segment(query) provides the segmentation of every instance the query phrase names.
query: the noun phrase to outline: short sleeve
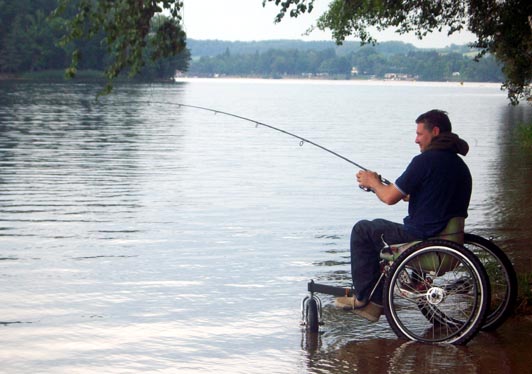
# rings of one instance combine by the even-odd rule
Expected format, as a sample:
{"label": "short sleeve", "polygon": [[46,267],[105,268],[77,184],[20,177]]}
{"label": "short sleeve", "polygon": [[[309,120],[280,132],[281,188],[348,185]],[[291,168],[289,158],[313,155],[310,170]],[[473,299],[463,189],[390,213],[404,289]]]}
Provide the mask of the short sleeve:
{"label": "short sleeve", "polygon": [[426,175],[425,163],[421,155],[417,155],[419,156],[414,157],[406,169],[401,176],[396,179],[395,184],[399,191],[405,195],[408,195],[413,193],[420,188]]}

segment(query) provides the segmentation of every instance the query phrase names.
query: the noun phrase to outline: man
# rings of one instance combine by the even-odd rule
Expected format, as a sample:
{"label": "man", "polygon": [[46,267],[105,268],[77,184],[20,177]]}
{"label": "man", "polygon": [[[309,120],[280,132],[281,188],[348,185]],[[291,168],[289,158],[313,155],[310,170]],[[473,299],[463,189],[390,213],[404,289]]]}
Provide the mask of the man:
{"label": "man", "polygon": [[379,262],[379,253],[383,246],[383,239],[388,243],[403,243],[433,237],[442,231],[452,217],[466,217],[472,189],[472,181],[469,169],[458,154],[466,155],[469,148],[466,142],[453,133],[450,121],[446,112],[439,110],[432,110],[419,116],[416,120],[417,125],[415,142],[419,145],[421,154],[414,157],[407,168],[394,184],[383,184],[377,173],[369,171],[361,171],[355,174],[360,187],[371,189],[382,202],[392,205],[402,200],[409,201],[408,215],[404,220],[404,225],[381,219],[371,221],[363,220],[356,223],[352,230],[350,246],[351,254],[351,268],[355,297],[336,298],[336,306],[352,310],[357,314],[373,322],[377,321],[382,313],[382,284],[377,287],[370,299],[371,293],[380,275]]}

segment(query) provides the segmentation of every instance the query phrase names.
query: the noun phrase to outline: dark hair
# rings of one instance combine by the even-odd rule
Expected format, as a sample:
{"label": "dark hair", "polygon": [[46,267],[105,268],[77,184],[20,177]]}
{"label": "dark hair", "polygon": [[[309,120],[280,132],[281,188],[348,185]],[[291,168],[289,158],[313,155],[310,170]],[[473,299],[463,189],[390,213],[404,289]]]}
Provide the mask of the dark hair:
{"label": "dark hair", "polygon": [[441,133],[450,132],[452,131],[451,123],[447,115],[447,112],[440,110],[434,109],[422,114],[416,119],[416,123],[423,123],[427,130],[431,130],[435,127],[439,128]]}

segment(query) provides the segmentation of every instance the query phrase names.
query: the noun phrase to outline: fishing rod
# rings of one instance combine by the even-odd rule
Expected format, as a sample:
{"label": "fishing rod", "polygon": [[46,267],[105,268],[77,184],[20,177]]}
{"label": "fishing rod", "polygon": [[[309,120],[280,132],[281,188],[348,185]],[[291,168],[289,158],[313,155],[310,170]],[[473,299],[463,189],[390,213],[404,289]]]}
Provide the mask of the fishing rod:
{"label": "fishing rod", "polygon": [[[298,145],[302,146],[306,143],[310,144],[331,154],[355,166],[364,171],[368,171],[370,170],[361,165],[336,152],[317,143],[293,133],[285,130],[278,127],[274,126],[249,118],[239,115],[215,109],[200,106],[178,103],[177,104],[180,107],[184,107],[197,109],[206,111],[211,112],[215,114],[221,114],[225,115],[246,121],[253,123],[257,126],[255,127],[261,126],[277,131],[295,138],[301,141]],[[379,175],[379,177],[382,183],[388,185],[392,183]],[[361,187],[363,189],[367,191],[371,191],[373,190]]]}

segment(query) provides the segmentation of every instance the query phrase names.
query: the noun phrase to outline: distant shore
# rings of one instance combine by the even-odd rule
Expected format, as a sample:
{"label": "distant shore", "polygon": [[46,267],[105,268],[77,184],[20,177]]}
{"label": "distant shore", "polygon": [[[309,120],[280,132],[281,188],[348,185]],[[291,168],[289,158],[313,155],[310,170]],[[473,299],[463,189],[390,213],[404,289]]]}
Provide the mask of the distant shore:
{"label": "distant shore", "polygon": [[184,76],[174,78],[175,82],[235,82],[272,84],[287,83],[331,84],[332,83],[342,85],[382,85],[413,86],[446,86],[453,87],[457,86],[480,87],[493,87],[500,88],[502,82],[479,82],[457,81],[432,81],[410,80],[401,80],[379,79],[375,78],[367,79],[337,79],[331,78],[329,79],[321,77],[317,78],[297,77],[268,78],[252,77],[236,77],[232,76],[220,77],[190,77]]}
{"label": "distant shore", "polygon": [[[35,72],[29,72],[18,74],[10,74],[0,73],[0,81],[18,81],[41,82],[51,82],[78,83],[97,82],[99,83],[108,81],[103,71],[95,70],[79,70],[74,78],[66,78],[64,69],[57,69],[55,70],[47,70]],[[143,82],[153,83],[168,82],[172,82],[172,78],[164,79],[152,79],[148,80],[137,76],[137,77],[130,78],[126,76],[120,76],[114,79],[115,83],[132,82],[136,83]]]}
{"label": "distant shore", "polygon": [[[360,85],[383,86],[456,87],[456,86],[473,87],[491,87],[499,89],[503,83],[499,82],[480,82],[458,81],[431,81],[409,80],[399,80],[371,78],[362,78],[344,79],[332,77],[308,77],[290,76],[277,78],[232,76],[214,77],[180,76],[168,81],[161,82],[151,81],[149,83],[156,83],[175,82],[179,83],[196,82],[223,83],[230,82],[248,84],[299,84],[328,85],[332,84],[339,85],[362,86]],[[71,79],[65,79],[63,70],[53,70],[40,72],[20,74],[0,74],[0,81],[52,82],[104,82],[105,78],[102,72],[90,70],[88,71],[79,71],[76,77]],[[117,79],[116,83],[131,82],[142,82],[142,80]],[[502,90],[500,94],[505,94]]]}

